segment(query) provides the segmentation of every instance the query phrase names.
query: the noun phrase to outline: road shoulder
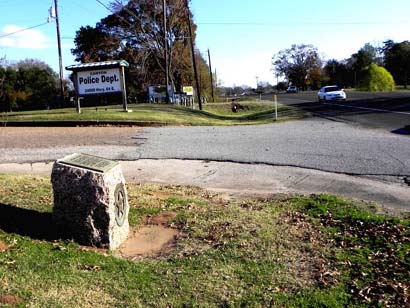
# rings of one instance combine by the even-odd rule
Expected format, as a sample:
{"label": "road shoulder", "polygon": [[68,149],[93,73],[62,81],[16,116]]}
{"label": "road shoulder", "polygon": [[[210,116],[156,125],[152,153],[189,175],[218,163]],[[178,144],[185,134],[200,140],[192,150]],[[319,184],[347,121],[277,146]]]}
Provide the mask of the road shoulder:
{"label": "road shoulder", "polygon": [[[163,160],[147,159],[142,159],[134,161],[120,161],[126,181],[136,183],[155,183],[179,185],[192,185],[218,192],[222,192],[232,196],[269,196],[277,194],[313,194],[326,193],[377,204],[384,210],[393,214],[397,214],[410,211],[410,201],[409,186],[398,183],[390,183],[379,180],[333,173],[301,168],[263,165],[265,164],[246,164],[197,160],[183,160],[167,159]],[[52,163],[14,164],[0,164],[0,173],[27,174],[47,176],[51,174]]]}

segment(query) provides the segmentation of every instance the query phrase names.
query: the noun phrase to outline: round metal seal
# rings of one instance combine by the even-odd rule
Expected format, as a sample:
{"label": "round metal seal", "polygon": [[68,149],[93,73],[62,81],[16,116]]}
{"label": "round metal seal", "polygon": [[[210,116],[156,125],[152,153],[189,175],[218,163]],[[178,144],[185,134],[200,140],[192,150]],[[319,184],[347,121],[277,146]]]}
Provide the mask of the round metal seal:
{"label": "round metal seal", "polygon": [[115,200],[114,202],[115,218],[117,225],[120,227],[124,224],[126,216],[126,197],[123,184],[122,185],[121,183],[116,186],[114,194]]}

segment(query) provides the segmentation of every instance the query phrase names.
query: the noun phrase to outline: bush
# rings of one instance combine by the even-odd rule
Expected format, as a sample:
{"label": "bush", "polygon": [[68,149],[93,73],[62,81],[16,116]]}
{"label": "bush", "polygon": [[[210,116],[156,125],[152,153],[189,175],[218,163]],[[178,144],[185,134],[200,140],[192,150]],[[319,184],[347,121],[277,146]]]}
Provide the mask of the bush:
{"label": "bush", "polygon": [[375,64],[370,64],[363,72],[363,79],[360,81],[358,89],[362,91],[393,91],[395,86],[394,80],[392,76],[386,69]]}

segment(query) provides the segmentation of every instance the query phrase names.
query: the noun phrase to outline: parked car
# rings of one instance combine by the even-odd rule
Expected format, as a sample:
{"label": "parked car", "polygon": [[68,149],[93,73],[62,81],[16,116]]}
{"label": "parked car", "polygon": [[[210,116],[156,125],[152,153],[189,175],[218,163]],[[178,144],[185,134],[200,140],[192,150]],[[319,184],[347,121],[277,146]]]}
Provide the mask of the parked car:
{"label": "parked car", "polygon": [[298,91],[297,87],[295,86],[289,86],[286,91],[288,93],[297,93]]}
{"label": "parked car", "polygon": [[347,97],[346,94],[343,89],[342,90],[339,86],[333,85],[331,86],[325,86],[321,88],[317,94],[318,96],[318,100],[319,102],[324,101],[340,100],[345,101]]}

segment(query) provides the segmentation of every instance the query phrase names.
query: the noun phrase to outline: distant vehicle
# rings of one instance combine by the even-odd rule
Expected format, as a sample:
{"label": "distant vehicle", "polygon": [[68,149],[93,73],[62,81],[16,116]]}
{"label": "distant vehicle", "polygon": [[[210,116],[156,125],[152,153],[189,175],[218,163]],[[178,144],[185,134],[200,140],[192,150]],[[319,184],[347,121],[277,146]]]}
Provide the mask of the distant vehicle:
{"label": "distant vehicle", "polygon": [[298,91],[297,87],[295,86],[289,86],[286,91],[288,93],[297,93]]}
{"label": "distant vehicle", "polygon": [[317,94],[318,96],[318,100],[319,102],[324,101],[340,100],[345,101],[347,97],[346,94],[343,89],[335,85],[331,85],[333,86],[325,86],[321,88]]}

